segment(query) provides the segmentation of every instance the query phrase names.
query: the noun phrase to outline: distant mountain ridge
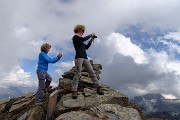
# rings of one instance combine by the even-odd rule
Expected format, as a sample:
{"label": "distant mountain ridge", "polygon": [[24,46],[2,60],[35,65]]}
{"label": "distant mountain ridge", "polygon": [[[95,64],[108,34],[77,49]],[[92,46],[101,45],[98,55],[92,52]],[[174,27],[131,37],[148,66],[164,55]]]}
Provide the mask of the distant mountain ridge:
{"label": "distant mountain ridge", "polygon": [[15,97],[24,95],[28,93],[34,92],[38,89],[35,87],[30,87],[16,86],[10,86],[6,88],[2,87],[0,87],[0,100],[4,100],[10,98],[15,98]]}
{"label": "distant mountain ridge", "polygon": [[130,102],[138,104],[142,109],[147,117],[149,118],[153,117],[160,118],[164,120],[180,120],[180,99],[167,99],[164,97],[159,93],[148,93],[148,94],[141,96],[137,96],[132,99],[130,99]]}

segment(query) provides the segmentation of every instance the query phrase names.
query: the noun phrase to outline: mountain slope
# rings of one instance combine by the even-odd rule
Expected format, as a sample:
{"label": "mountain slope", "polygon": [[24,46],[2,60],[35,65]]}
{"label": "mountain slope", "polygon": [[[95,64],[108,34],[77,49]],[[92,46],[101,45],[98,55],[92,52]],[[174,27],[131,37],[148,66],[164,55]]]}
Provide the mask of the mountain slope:
{"label": "mountain slope", "polygon": [[29,87],[15,86],[10,86],[6,88],[0,87],[0,100],[5,100],[6,99],[13,98],[24,95],[28,93],[34,92],[38,89],[35,87]]}
{"label": "mountain slope", "polygon": [[168,120],[179,120],[180,118],[180,100],[178,99],[165,99],[161,94],[157,93],[148,93],[148,94],[141,96],[137,96],[130,100],[130,102],[138,104],[142,109],[147,117],[151,118],[152,117],[160,118]]}
{"label": "mountain slope", "polygon": [[[35,94],[27,94],[23,96],[11,99],[6,101],[0,102],[0,119],[5,120],[9,119],[10,120],[18,119],[21,120],[29,119],[32,120],[43,120],[47,118],[59,120],[65,119],[76,120],[92,119],[95,120],[113,119],[118,120],[122,119],[123,120],[127,119],[140,120],[143,118],[143,114],[139,108],[137,110],[138,106],[128,104],[128,97],[108,87],[109,86],[101,85],[105,95],[98,95],[96,90],[97,90],[91,80],[87,71],[83,69],[81,78],[79,82],[78,91],[78,99],[72,99],[71,86],[71,82],[75,72],[73,67],[70,71],[66,72],[60,80],[58,87],[57,87],[45,92],[43,101],[41,104],[37,105],[34,104]],[[102,66],[99,64],[92,64],[94,70],[98,77],[101,72]]]}

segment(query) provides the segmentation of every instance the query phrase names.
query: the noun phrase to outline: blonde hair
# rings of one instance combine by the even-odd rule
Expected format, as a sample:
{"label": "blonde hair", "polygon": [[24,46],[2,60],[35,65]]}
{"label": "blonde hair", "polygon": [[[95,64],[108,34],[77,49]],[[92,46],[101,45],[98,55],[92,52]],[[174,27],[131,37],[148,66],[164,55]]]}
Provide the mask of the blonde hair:
{"label": "blonde hair", "polygon": [[85,31],[85,26],[80,24],[78,24],[74,27],[73,31],[74,29],[74,33],[78,33],[80,31]]}
{"label": "blonde hair", "polygon": [[41,52],[47,52],[47,50],[50,46],[51,49],[51,45],[47,43],[46,43],[42,45],[41,48]]}

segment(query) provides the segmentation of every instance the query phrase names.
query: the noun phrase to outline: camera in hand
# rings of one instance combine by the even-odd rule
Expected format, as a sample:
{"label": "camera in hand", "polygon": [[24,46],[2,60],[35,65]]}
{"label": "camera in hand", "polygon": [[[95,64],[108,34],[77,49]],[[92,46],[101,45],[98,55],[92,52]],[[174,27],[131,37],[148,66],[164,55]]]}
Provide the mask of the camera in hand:
{"label": "camera in hand", "polygon": [[97,36],[95,35],[93,36],[91,37],[93,38],[97,38]]}

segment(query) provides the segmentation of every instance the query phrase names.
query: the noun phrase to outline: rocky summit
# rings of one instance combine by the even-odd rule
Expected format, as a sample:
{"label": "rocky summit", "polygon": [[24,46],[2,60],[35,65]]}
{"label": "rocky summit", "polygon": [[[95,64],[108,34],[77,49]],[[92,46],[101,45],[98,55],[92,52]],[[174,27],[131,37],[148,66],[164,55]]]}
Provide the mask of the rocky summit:
{"label": "rocky summit", "polygon": [[[97,94],[96,89],[87,72],[83,67],[82,71],[82,75],[79,82],[78,91],[78,95],[77,99],[72,99],[71,94],[72,96],[71,89],[71,82],[75,73],[75,69],[74,67],[67,72],[66,71],[59,80],[59,84],[58,87],[53,88],[49,90],[44,93],[44,99],[42,103],[38,104],[33,103],[35,98],[35,93],[30,93],[23,96],[18,97],[3,101],[0,101],[0,120],[148,120],[144,116],[139,106],[132,104],[128,104],[128,97],[119,92],[116,91],[105,85],[102,85],[102,89],[104,93],[104,95]],[[91,61],[94,70],[99,80],[101,75],[102,66],[99,64],[93,64],[93,61]],[[157,118],[153,120],[158,120]]]}

